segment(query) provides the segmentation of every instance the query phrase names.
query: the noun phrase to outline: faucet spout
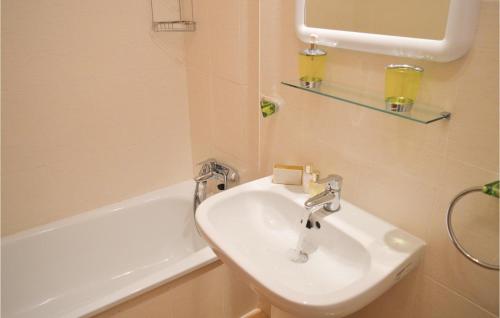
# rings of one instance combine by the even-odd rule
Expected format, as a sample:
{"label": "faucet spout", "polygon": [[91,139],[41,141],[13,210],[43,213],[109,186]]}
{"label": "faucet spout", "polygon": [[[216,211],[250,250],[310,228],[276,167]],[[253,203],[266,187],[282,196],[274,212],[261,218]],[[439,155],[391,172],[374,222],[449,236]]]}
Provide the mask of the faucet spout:
{"label": "faucet spout", "polygon": [[195,182],[198,183],[206,181],[214,177],[214,173],[215,172],[211,171],[207,173],[196,177],[194,179]]}
{"label": "faucet spout", "polygon": [[208,160],[201,162],[202,168],[199,173],[194,179],[196,187],[195,186],[194,203],[193,209],[196,211],[197,207],[204,200],[207,195],[206,187],[208,180],[213,180],[222,181],[222,183],[217,185],[218,190],[224,190],[229,187],[228,183],[230,182],[236,183],[238,180],[238,175],[237,171],[233,168],[229,166],[214,159],[208,159]]}
{"label": "faucet spout", "polygon": [[309,212],[311,214],[318,210],[322,208],[328,212],[336,212],[340,210],[340,196],[342,180],[342,177],[335,175],[330,175],[325,178],[317,181],[320,183],[325,183],[326,186],[324,191],[308,199],[304,204],[305,207]]}
{"label": "faucet spout", "polygon": [[[207,184],[209,180],[221,180],[224,182],[216,187],[220,190],[226,190],[228,187],[228,182],[230,181],[234,183],[238,183],[238,175],[237,171],[233,168],[214,159],[209,159],[199,163],[202,167],[198,175],[199,176],[194,177],[195,185],[194,195],[193,202],[193,214],[195,215],[198,207],[201,203],[208,196],[207,189]],[[196,228],[199,234],[200,232],[197,224],[195,220],[195,222]]]}
{"label": "faucet spout", "polygon": [[326,191],[324,191],[308,199],[304,204],[305,208],[311,212],[311,213],[316,211],[320,209],[326,204],[330,203],[334,200],[336,196],[333,192],[324,190]]}

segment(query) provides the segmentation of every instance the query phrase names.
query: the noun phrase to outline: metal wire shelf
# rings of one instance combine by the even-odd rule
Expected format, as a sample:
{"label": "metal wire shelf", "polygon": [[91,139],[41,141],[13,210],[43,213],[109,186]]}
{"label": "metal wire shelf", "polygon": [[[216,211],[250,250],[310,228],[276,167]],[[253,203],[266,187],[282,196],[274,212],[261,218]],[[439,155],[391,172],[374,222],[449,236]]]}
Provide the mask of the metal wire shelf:
{"label": "metal wire shelf", "polygon": [[[155,32],[192,32],[196,30],[196,23],[194,20],[193,5],[192,0],[150,0],[152,21],[152,30]],[[175,5],[174,12],[168,12],[167,16],[156,16],[160,14],[154,10],[160,11],[161,7],[165,10],[165,3],[161,6],[156,7],[153,3],[161,4],[155,1],[170,1],[170,5],[166,6],[167,9],[172,9],[172,5]]]}
{"label": "metal wire shelf", "polygon": [[171,31],[186,32],[192,32],[196,30],[196,22],[192,21],[170,21],[168,22],[153,22],[153,30],[156,32],[167,32]]}

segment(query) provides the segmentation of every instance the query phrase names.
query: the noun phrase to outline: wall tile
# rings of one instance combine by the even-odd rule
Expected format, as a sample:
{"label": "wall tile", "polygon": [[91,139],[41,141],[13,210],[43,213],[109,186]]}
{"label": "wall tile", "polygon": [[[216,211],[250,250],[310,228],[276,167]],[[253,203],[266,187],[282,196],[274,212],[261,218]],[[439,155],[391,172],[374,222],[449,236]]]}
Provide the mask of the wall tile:
{"label": "wall tile", "polygon": [[223,271],[224,275],[222,279],[226,288],[225,288],[223,296],[224,312],[224,317],[230,318],[233,317],[240,317],[256,307],[257,300],[257,296],[244,282],[239,279],[236,274],[231,272],[231,270],[224,266]]}
{"label": "wall tile", "polygon": [[459,89],[457,93],[457,101],[454,111],[455,115],[450,123],[450,129],[448,151],[448,156],[492,171],[498,171],[498,154],[499,150],[498,127],[499,113],[498,100],[498,50],[478,50],[471,51],[470,60],[471,66],[465,70],[459,82]]}
{"label": "wall tile", "polygon": [[211,154],[212,144],[211,145],[213,131],[212,126],[212,115],[213,111],[212,96],[212,79],[210,75],[196,68],[189,67],[187,70],[188,76],[189,105],[191,132],[191,145],[193,157],[193,163],[195,164],[209,158]]}
{"label": "wall tile", "polygon": [[[191,150],[189,144],[189,122],[186,79],[183,61],[184,42],[179,34],[165,35],[161,38],[150,37],[151,16],[149,3],[132,1],[109,2],[105,5],[95,1],[86,2],[84,6],[76,2],[54,0],[51,5],[10,1],[3,2],[5,17],[2,22],[2,124],[2,169],[4,173],[2,180],[3,194],[2,210],[7,222],[2,222],[2,236],[114,202],[186,179],[191,176]],[[175,152],[169,152],[168,147],[175,148]],[[166,167],[175,165],[175,170]],[[34,23],[42,27],[33,28]],[[93,10],[97,5],[101,10]]]}
{"label": "wall tile", "polygon": [[484,310],[465,298],[457,294],[451,290],[437,283],[428,277],[427,277],[423,279],[423,286],[417,296],[414,318],[464,318],[468,317],[483,318],[492,318],[496,316]]}
{"label": "wall tile", "polygon": [[219,150],[232,154],[237,158],[243,161],[244,155],[244,146],[243,142],[245,135],[247,122],[243,117],[243,110],[246,100],[246,87],[223,79],[214,78],[214,92],[212,122],[212,128],[213,132],[212,137],[212,144]]}
{"label": "wall tile", "polygon": [[499,30],[496,22],[499,18],[499,0],[481,0],[481,7],[479,24],[475,39],[474,47],[488,49],[498,49]]}
{"label": "wall tile", "polygon": [[214,41],[216,34],[212,34],[213,21],[210,13],[211,1],[201,0],[193,0],[194,18],[196,22],[196,31],[187,33],[185,38],[186,62],[190,68],[196,68],[207,73],[211,71],[213,63],[213,60],[210,47]]}
{"label": "wall tile", "polygon": [[373,166],[361,166],[358,187],[358,191],[355,202],[356,204],[383,219],[425,240],[428,227],[428,219],[436,200],[436,194],[434,189],[425,185],[414,178],[402,175],[390,169]]}
{"label": "wall tile", "polygon": [[420,269],[411,273],[400,281],[389,290],[364,308],[357,312],[348,316],[350,318],[375,318],[398,317],[412,317],[415,304],[415,298],[418,293],[422,285],[423,275]]}
{"label": "wall tile", "polygon": [[[439,198],[428,219],[429,224],[428,245],[425,260],[425,272],[436,281],[452,289],[493,313],[498,314],[498,272],[487,270],[473,264],[462,256],[455,248],[449,239],[446,229],[445,218],[448,204],[457,193],[468,187],[482,184],[498,178],[497,174],[485,171],[459,162],[449,161],[443,176],[443,182],[447,182],[436,192]],[[460,212],[463,212],[462,205],[468,201],[464,199],[457,207],[457,214],[455,218],[460,219]],[[498,218],[494,222],[498,222]]]}
{"label": "wall tile", "polygon": [[215,75],[239,84],[248,84],[245,64],[247,63],[247,56],[246,45],[248,41],[248,32],[242,29],[243,18],[248,14],[243,10],[243,1],[219,0],[212,1],[209,9],[211,22],[211,29],[213,36],[216,40],[211,42],[210,48],[213,64],[213,71]]}

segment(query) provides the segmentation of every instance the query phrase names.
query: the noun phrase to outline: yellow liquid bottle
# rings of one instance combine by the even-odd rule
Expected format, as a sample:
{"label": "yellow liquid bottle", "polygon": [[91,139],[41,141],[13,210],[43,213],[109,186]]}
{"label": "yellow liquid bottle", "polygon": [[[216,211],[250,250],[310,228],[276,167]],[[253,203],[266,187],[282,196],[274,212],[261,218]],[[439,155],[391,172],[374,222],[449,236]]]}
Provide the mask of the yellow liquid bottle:
{"label": "yellow liquid bottle", "polygon": [[326,63],[327,53],[317,47],[318,36],[312,33],[309,48],[299,53],[299,74],[301,85],[308,88],[314,88],[319,87],[324,77]]}
{"label": "yellow liquid bottle", "polygon": [[389,110],[399,112],[406,112],[410,111],[416,99],[423,73],[423,69],[419,67],[408,65],[402,65],[392,64],[387,66],[386,65],[385,86],[385,98],[386,108]]}
{"label": "yellow liquid bottle", "polygon": [[309,190],[308,192],[311,197],[316,195],[324,191],[325,190],[325,186],[326,185],[317,183],[319,177],[319,173],[318,172],[314,172],[312,175],[312,178],[309,183]]}

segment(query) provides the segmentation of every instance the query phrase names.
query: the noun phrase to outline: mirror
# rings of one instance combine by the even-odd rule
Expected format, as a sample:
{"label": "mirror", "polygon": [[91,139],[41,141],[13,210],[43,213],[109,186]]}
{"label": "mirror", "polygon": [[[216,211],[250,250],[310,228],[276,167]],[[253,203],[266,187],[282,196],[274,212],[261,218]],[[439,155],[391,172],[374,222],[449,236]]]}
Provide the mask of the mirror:
{"label": "mirror", "polygon": [[449,0],[374,0],[370,1],[362,0],[307,0],[305,11],[305,24],[310,27],[328,29],[409,37],[440,40],[444,39],[449,6]]}
{"label": "mirror", "polygon": [[479,0],[317,0],[296,0],[296,27],[298,36],[302,41],[307,42],[311,34],[317,34],[319,38],[319,44],[329,46],[360,51],[443,62],[447,62],[457,59],[465,54],[472,44],[479,13]]}

